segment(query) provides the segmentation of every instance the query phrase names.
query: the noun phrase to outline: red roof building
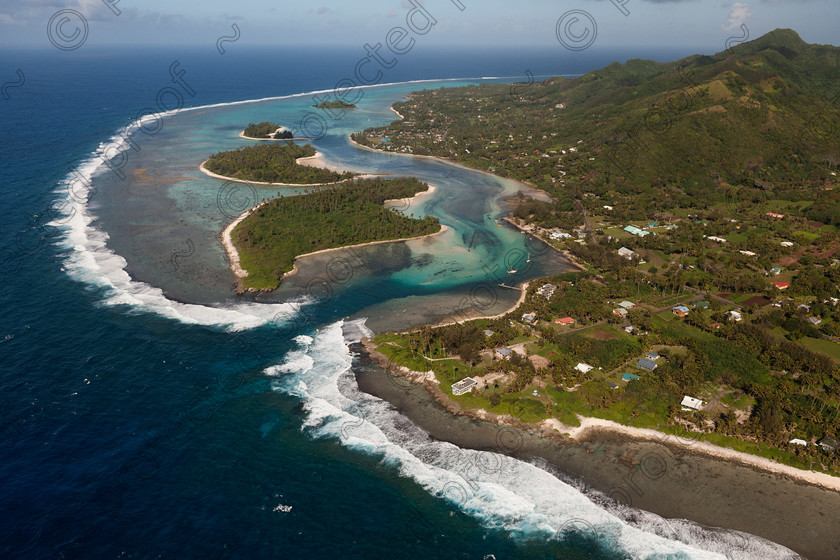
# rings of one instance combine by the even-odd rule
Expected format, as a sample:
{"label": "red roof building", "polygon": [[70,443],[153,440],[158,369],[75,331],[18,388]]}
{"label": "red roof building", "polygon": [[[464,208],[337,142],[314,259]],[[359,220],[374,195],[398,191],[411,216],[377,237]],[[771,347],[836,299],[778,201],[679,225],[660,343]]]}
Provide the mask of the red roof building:
{"label": "red roof building", "polygon": [[574,319],[570,317],[564,317],[566,318],[561,318],[556,320],[556,323],[559,323],[565,325],[571,325],[575,323]]}
{"label": "red roof building", "polygon": [[784,290],[790,287],[790,284],[787,282],[773,282],[773,285],[780,290]]}

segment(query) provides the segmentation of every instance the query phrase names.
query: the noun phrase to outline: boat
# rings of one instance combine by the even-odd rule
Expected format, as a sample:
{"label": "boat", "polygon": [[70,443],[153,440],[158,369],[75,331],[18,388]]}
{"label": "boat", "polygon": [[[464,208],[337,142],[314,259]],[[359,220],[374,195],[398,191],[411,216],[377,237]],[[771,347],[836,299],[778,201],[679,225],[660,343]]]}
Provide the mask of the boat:
{"label": "boat", "polygon": [[526,261],[526,262],[530,263],[531,261],[531,255],[529,251],[528,257]]}

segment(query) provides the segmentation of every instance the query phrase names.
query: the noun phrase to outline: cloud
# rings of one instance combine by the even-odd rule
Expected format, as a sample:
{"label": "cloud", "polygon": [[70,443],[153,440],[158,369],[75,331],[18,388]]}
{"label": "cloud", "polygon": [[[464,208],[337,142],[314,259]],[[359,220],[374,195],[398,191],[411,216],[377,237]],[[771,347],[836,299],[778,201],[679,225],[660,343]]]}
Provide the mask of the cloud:
{"label": "cloud", "polygon": [[721,27],[727,31],[733,31],[740,28],[752,15],[749,4],[741,2],[737,2],[731,6],[731,10],[727,22]]}

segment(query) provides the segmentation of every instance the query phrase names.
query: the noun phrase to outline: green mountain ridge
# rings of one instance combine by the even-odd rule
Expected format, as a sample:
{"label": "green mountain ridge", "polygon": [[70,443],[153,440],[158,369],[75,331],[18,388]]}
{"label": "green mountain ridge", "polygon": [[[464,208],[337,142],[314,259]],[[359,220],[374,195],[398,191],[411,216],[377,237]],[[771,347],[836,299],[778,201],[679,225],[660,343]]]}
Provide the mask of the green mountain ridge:
{"label": "green mountain ridge", "polygon": [[[653,187],[671,190],[674,202],[685,196],[718,199],[722,185],[780,193],[831,181],[830,170],[840,165],[840,47],[806,44],[793,29],[780,29],[712,56],[695,55],[669,63],[635,59],[613,64],[574,79],[553,78],[537,84],[516,86],[492,84],[414,93],[411,99],[394,106],[407,119],[353,136],[359,142],[384,150],[445,157],[532,183],[557,196],[578,190],[600,194],[611,191],[629,196]],[[579,145],[588,158],[569,156],[554,158],[562,150]]]}

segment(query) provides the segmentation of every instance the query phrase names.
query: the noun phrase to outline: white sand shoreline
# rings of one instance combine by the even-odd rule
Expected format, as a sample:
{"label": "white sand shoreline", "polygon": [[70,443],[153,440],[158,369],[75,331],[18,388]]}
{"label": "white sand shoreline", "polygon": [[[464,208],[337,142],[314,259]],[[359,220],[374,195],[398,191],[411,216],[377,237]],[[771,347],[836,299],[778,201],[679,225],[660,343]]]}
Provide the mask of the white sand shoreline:
{"label": "white sand shoreline", "polygon": [[578,416],[581,423],[579,427],[568,426],[555,419],[546,420],[541,424],[545,427],[556,430],[562,434],[567,434],[572,439],[579,441],[585,439],[590,432],[600,430],[616,433],[637,439],[653,440],[679,446],[695,452],[743,464],[831,490],[840,492],[840,478],[816,471],[808,471],[776,462],[772,460],[700,440],[676,436],[652,429],[630,427],[611,421],[597,418]]}
{"label": "white sand shoreline", "polygon": [[388,199],[383,202],[385,208],[398,210],[404,213],[409,208],[414,204],[421,204],[425,199],[430,197],[437,189],[436,185],[428,184],[428,189],[417,193],[413,196],[409,198],[397,199]]}
{"label": "white sand shoreline", "polygon": [[307,253],[296,256],[293,270],[285,273],[282,278],[293,276],[299,272],[297,261],[302,258],[306,257],[349,249],[359,248],[374,245],[421,240],[442,234],[449,229],[448,226],[441,224],[441,229],[437,232],[432,233],[419,236],[368,242],[357,244],[319,250],[314,252]]}
{"label": "white sand shoreline", "polygon": [[[241,267],[239,254],[232,240],[231,234],[235,227],[254,212],[270,201],[265,201],[244,212],[233,221],[222,231],[221,239],[230,263],[230,268],[236,277],[241,289],[241,279],[248,276],[248,272]],[[281,280],[299,273],[298,259],[326,253],[381,244],[421,240],[442,234],[448,230],[448,226],[441,224],[441,229],[437,232],[419,236],[369,242],[324,249],[295,256],[294,268],[282,276]],[[424,191],[420,194],[425,194],[431,191]]]}
{"label": "white sand shoreline", "polygon": [[[209,171],[205,166],[208,160],[204,160],[199,166],[199,170],[203,173],[211,177],[227,181],[247,184],[268,186],[295,187],[299,188],[306,187],[336,185],[355,180],[378,177],[380,175],[372,174],[357,175],[350,178],[335,182],[304,184],[276,183],[253,181],[224,176]],[[308,156],[304,158],[298,158],[297,162],[300,163],[301,160],[309,160],[322,157],[321,152],[317,152],[312,156]],[[308,165],[306,162],[300,165]]]}

